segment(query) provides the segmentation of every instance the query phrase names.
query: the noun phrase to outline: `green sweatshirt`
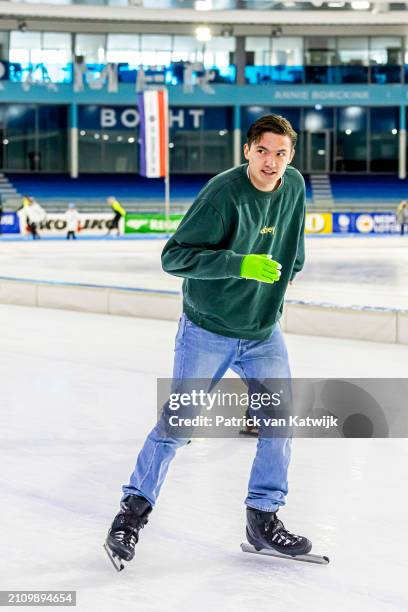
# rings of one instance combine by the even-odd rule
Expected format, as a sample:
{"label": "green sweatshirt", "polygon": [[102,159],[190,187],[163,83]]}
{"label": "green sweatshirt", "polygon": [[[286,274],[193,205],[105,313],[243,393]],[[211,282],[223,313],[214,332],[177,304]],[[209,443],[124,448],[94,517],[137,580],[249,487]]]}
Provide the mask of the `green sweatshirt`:
{"label": "green sweatshirt", "polygon": [[[303,268],[304,260],[305,185],[303,178],[297,170],[288,166],[278,188],[272,192],[264,192],[254,188],[247,175],[247,163],[221,173],[212,179],[205,185],[184,217],[177,230],[165,245],[162,255],[163,270],[173,275],[183,277],[183,310],[189,319],[206,330],[229,337],[246,339],[263,340],[269,336],[282,313],[285,292],[289,281]],[[269,254],[283,266],[280,280],[272,285],[240,277],[241,262],[245,254]]]}

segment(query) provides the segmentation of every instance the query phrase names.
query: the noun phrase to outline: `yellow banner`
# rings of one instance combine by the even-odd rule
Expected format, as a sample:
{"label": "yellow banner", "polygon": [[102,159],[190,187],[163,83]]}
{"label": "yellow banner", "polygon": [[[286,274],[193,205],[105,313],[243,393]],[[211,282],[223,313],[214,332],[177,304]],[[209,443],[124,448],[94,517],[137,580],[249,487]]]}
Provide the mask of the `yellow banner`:
{"label": "yellow banner", "polygon": [[327,234],[332,233],[333,229],[333,224],[332,213],[306,213],[305,230],[305,234]]}

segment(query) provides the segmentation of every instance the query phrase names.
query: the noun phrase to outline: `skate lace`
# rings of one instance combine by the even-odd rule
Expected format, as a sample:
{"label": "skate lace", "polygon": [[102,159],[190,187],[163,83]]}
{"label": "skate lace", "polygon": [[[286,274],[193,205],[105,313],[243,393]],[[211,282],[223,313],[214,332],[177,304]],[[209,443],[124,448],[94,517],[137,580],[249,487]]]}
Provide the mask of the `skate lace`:
{"label": "skate lace", "polygon": [[118,515],[115,521],[114,529],[112,534],[116,541],[134,547],[138,540],[138,531],[145,526],[148,520],[144,520],[140,517],[136,517],[131,513],[124,512]]}
{"label": "skate lace", "polygon": [[270,541],[282,546],[291,546],[297,543],[302,539],[301,536],[296,535],[286,529],[283,524],[279,519],[273,520],[265,525],[265,531]]}

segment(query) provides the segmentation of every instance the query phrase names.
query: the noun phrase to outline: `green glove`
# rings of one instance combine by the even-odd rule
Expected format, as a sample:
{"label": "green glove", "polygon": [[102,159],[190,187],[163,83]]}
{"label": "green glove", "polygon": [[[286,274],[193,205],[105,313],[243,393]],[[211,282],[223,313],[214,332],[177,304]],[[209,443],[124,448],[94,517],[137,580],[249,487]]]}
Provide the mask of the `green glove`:
{"label": "green glove", "polygon": [[260,255],[256,254],[245,255],[242,261],[240,274],[242,278],[253,279],[262,282],[273,284],[274,282],[278,281],[281,275],[280,268],[281,270],[281,264],[271,259],[269,255],[263,254]]}

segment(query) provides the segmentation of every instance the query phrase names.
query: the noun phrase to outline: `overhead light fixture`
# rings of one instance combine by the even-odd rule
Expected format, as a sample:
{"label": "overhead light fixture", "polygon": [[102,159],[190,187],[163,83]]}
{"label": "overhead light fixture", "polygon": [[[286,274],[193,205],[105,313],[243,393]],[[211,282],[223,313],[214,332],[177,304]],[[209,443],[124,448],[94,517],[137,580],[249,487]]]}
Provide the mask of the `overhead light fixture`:
{"label": "overhead light fixture", "polygon": [[345,6],[345,2],[340,0],[336,0],[334,1],[328,2],[328,7],[331,8],[342,8]]}
{"label": "overhead light fixture", "polygon": [[355,10],[368,10],[370,7],[370,2],[369,2],[365,0],[356,0],[351,2],[351,8]]}
{"label": "overhead light fixture", "polygon": [[211,40],[212,36],[210,28],[207,26],[200,26],[196,28],[195,32],[196,38],[199,42],[204,42],[202,43],[208,42]]}
{"label": "overhead light fixture", "polygon": [[200,11],[204,11],[211,10],[212,8],[212,0],[196,0],[194,4],[194,6],[195,10]]}

